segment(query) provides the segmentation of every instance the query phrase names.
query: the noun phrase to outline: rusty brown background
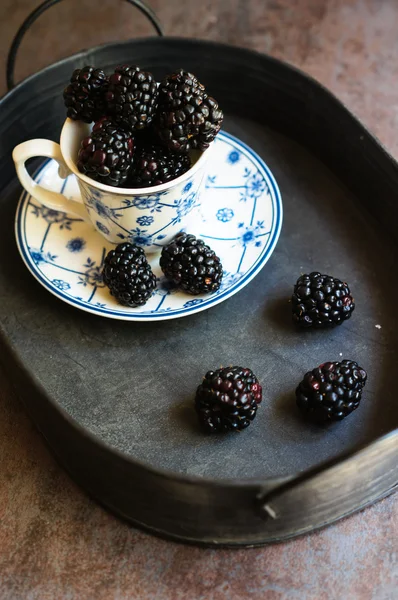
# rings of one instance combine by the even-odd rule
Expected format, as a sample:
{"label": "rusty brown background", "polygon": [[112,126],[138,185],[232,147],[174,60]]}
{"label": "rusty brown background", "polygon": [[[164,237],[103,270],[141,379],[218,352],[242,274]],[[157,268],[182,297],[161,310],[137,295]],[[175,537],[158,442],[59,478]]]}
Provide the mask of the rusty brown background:
{"label": "rusty brown background", "polygon": [[[183,546],[153,538],[120,522],[100,508],[80,491],[56,464],[29,422],[4,373],[0,371],[0,600],[107,599],[168,600],[243,600],[251,598],[275,600],[395,600],[398,596],[398,495],[393,496],[358,514],[320,532],[286,543],[253,550],[206,550]],[[398,0],[201,0],[150,0],[168,34],[218,40],[259,50],[290,62],[311,74],[328,87],[377,135],[393,154],[398,155]],[[24,39],[17,62],[17,80],[58,59],[81,49],[109,41],[149,35],[152,30],[140,14],[121,0],[66,0],[43,15]],[[0,94],[5,92],[5,56],[12,38],[24,18],[39,2],[35,0],[0,0]]]}

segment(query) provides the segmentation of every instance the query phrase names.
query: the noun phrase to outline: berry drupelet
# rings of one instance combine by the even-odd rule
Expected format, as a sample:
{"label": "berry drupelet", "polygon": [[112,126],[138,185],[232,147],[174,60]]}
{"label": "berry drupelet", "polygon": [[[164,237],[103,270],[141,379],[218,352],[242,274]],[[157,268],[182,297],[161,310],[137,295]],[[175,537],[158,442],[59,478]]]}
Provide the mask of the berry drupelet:
{"label": "berry drupelet", "polygon": [[127,183],[127,187],[146,187],[160,185],[176,178],[188,171],[191,166],[191,161],[188,155],[172,153],[168,149],[161,146],[152,145],[137,149],[135,155],[131,173]]}
{"label": "berry drupelet", "polygon": [[150,72],[143,71],[137,66],[132,66],[124,65],[117,68],[114,73],[109,79],[109,88],[106,95],[107,108],[109,113],[117,123],[123,126],[129,131],[142,130],[150,125],[157,109],[158,90],[156,81]]}
{"label": "berry drupelet", "polygon": [[258,405],[262,399],[262,388],[256,377],[250,369],[234,366],[207,372],[203,381],[197,389],[195,400],[195,407],[200,424],[205,431],[210,433],[217,432],[225,432],[233,430],[242,430],[250,425],[256,415]]}
{"label": "berry drupelet", "polygon": [[169,245],[165,246],[162,250],[160,261],[160,266],[165,276],[173,281],[183,290],[193,295],[212,292],[218,290],[222,281],[223,271],[220,260],[213,250],[200,239],[198,239],[193,235],[185,233],[179,233]]}
{"label": "berry drupelet", "polygon": [[324,422],[341,420],[358,408],[367,378],[366,372],[355,362],[348,359],[341,362],[328,362],[306,373],[296,390],[296,401],[299,408],[304,414],[316,421]]}
{"label": "berry drupelet", "polygon": [[81,143],[81,148],[78,155],[77,166],[80,172],[95,180],[110,186],[121,186],[126,180],[131,168],[134,145],[132,137],[108,118],[103,118],[95,124],[90,135],[83,139]]}
{"label": "berry drupelet", "polygon": [[219,108],[216,100],[208,95],[204,87],[193,74],[186,72],[181,69],[165,78],[159,86],[159,106],[155,122],[155,126],[159,137],[162,143],[171,150],[175,152],[188,152],[192,147],[204,151],[214,139],[219,131],[223,120],[223,113]]}
{"label": "berry drupelet", "polygon": [[108,253],[104,261],[103,276],[104,283],[107,285],[111,293],[117,300],[121,304],[132,308],[144,305],[151,296],[156,286],[156,278],[150,266],[147,261],[144,251],[138,246],[128,243],[122,243]]}
{"label": "berry drupelet", "polygon": [[86,66],[81,69],[76,69],[73,73],[68,86],[64,89],[63,96],[65,105],[67,108],[67,116],[74,120],[80,120],[89,123],[99,120],[105,113],[105,95],[108,85],[108,79],[103,71],[90,66]]}
{"label": "berry drupelet", "polygon": [[292,297],[292,305],[293,319],[295,323],[304,328],[324,328],[339,325],[345,320],[350,318],[355,307],[354,300],[350,292],[348,285],[337,279],[328,275],[322,275],[316,271],[312,273],[303,275],[297,280]]}

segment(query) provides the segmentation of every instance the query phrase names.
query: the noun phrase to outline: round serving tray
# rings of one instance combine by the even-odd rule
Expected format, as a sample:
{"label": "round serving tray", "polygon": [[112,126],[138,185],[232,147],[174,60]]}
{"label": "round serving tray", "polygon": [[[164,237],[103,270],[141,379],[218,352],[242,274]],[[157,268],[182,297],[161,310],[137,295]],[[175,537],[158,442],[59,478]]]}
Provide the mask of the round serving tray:
{"label": "round serving tray", "polygon": [[[113,512],[158,534],[184,541],[217,545],[254,545],[279,540],[323,526],[389,493],[398,483],[397,437],[398,410],[393,383],[398,335],[394,270],[397,252],[394,236],[398,230],[396,203],[391,201],[398,192],[398,166],[367,131],[329,92],[307,76],[276,60],[245,50],[203,41],[161,38],[107,45],[70,57],[23,81],[0,103],[0,345],[2,357],[33,419],[61,463],[81,486]],[[133,62],[152,70],[158,78],[182,64],[207,85],[226,112],[225,130],[251,146],[272,169],[284,197],[285,219],[281,238],[269,263],[247,287],[225,303],[184,319],[157,323],[122,323],[83,313],[51,296],[30,276],[17,251],[12,227],[21,190],[10,158],[14,145],[32,137],[58,138],[64,115],[61,91],[72,70],[88,62],[110,69],[120,63]],[[240,434],[207,437],[198,429],[192,405],[194,390],[205,372],[222,364],[250,365],[263,384],[264,399],[253,425]],[[355,359],[370,373],[361,408],[341,424],[318,428],[301,420],[295,409],[294,388],[305,371],[324,361],[343,357]],[[332,273],[350,282],[358,306],[351,320],[334,331],[297,332],[291,325],[289,299],[293,282],[301,272],[316,270]],[[244,73],[244,85],[236,85],[236,72]]]}

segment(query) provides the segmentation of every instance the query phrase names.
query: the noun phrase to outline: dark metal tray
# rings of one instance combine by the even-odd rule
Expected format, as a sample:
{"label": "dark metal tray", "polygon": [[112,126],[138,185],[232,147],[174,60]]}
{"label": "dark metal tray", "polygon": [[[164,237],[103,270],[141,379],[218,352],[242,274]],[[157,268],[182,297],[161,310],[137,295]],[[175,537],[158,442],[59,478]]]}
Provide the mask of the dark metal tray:
{"label": "dark metal tray", "polygon": [[[105,46],[68,58],[27,79],[4,98],[0,105],[0,353],[30,414],[57,457],[73,478],[100,502],[119,515],[158,534],[185,541],[222,545],[254,545],[290,537],[329,523],[389,493],[398,483],[398,412],[394,383],[398,338],[394,268],[397,258],[398,211],[395,200],[398,190],[398,166],[367,130],[326,90],[304,74],[267,56],[215,43],[161,37]],[[12,225],[20,189],[11,160],[13,146],[34,136],[58,139],[64,116],[61,91],[73,68],[92,62],[109,69],[122,62],[139,63],[159,76],[182,64],[207,84],[226,112],[225,129],[249,144],[270,166],[281,188],[285,217],[281,238],[269,264],[245,289],[222,305],[185,319],[153,324],[116,322],[89,315],[61,303],[45,292],[26,270],[16,250]],[[254,424],[242,434],[207,437],[198,430],[192,408],[194,389],[207,369],[230,363],[250,366],[264,385],[264,400]],[[357,360],[370,373],[361,408],[341,424],[322,428],[307,423],[295,411],[294,388],[305,371],[326,360],[338,360],[341,356]],[[317,269],[348,280],[354,290],[357,308],[351,320],[333,331],[299,332],[291,326],[289,296],[298,273]]]}

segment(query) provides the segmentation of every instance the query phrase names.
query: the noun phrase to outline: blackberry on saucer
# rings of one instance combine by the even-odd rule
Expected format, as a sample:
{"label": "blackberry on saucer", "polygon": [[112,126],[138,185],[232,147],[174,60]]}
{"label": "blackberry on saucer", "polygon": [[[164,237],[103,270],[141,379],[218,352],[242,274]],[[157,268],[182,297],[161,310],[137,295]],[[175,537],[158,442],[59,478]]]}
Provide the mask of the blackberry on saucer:
{"label": "blackberry on saucer", "polygon": [[147,128],[151,123],[157,109],[157,103],[158,93],[157,84],[151,72],[142,71],[138,66],[123,65],[116,68],[115,73],[109,77],[109,87],[106,96],[107,109],[109,113],[117,123],[123,126],[129,131],[141,130]]}
{"label": "blackberry on saucer", "polygon": [[89,123],[96,121],[105,114],[105,95],[108,85],[108,79],[104,72],[91,66],[86,66],[81,69],[76,69],[73,73],[70,82],[63,92],[64,103],[67,108],[67,116],[74,120],[80,120]]}
{"label": "blackberry on saucer", "polygon": [[143,249],[131,243],[121,243],[116,248],[111,250],[107,255],[104,262],[103,273],[103,280],[109,289],[111,293],[117,300],[121,304],[132,308],[144,305],[151,296],[156,286],[156,278],[147,260]]}
{"label": "blackberry on saucer", "polygon": [[258,405],[262,399],[262,388],[256,377],[250,369],[234,366],[207,372],[201,384],[197,389],[195,400],[195,407],[200,424],[204,430],[210,433],[217,432],[225,432],[233,430],[242,430],[250,425],[256,415]]}
{"label": "blackberry on saucer", "polygon": [[350,318],[355,307],[355,303],[350,291],[348,285],[340,280],[328,275],[323,275],[317,272],[314,272],[308,275],[304,274],[298,279],[294,287],[294,291],[292,297],[292,305],[293,319],[295,323],[304,328],[325,328],[339,325],[345,320]]}
{"label": "blackberry on saucer", "polygon": [[317,368],[306,373],[296,390],[296,401],[299,408],[304,414],[316,421],[324,422],[341,420],[357,409],[361,401],[362,391],[367,379],[366,371],[359,366],[355,361],[344,360],[340,362],[329,362],[322,364]]}
{"label": "blackberry on saucer", "polygon": [[117,187],[122,185],[126,180],[131,168],[134,145],[134,141],[130,134],[116,125],[113,121],[108,118],[103,118],[96,123],[93,128],[91,134],[82,140],[78,156],[77,165],[80,172],[97,181],[108,185]]}
{"label": "blackberry on saucer", "polygon": [[192,147],[204,151],[214,139],[221,127],[223,119],[223,112],[219,109],[217,101],[208,95],[204,87],[193,74],[180,69],[180,70],[166,77],[159,86],[159,105],[155,125],[159,138],[164,145],[174,152],[188,152]]}
{"label": "blackberry on saucer", "polygon": [[127,187],[146,187],[160,185],[176,178],[188,171],[191,166],[191,160],[187,154],[176,154],[161,146],[152,144],[137,148],[135,154],[134,160],[130,175],[127,183]]}
{"label": "blackberry on saucer", "polygon": [[218,290],[222,281],[223,273],[222,265],[220,259],[210,247],[205,244],[203,240],[197,239],[194,235],[181,232],[175,237],[173,241],[162,249],[160,260],[160,266],[166,277],[170,279],[183,290],[193,295],[212,292]]}

